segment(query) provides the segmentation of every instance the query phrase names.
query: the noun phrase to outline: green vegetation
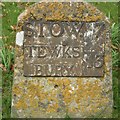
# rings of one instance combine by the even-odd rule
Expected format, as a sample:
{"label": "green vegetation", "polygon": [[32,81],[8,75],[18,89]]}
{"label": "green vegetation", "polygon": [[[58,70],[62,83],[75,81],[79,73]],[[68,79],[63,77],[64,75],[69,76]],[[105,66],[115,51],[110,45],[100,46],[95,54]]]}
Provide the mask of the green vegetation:
{"label": "green vegetation", "polygon": [[118,79],[119,75],[120,67],[119,69],[120,63],[120,58],[119,60],[120,50],[119,48],[120,44],[119,42],[120,34],[117,33],[120,33],[119,28],[120,28],[120,24],[115,24],[117,25],[112,26],[112,60],[113,58],[112,63],[112,65],[113,69],[112,67],[113,72],[112,70],[113,80],[113,97],[114,101],[113,112],[113,116],[116,117],[118,116],[118,111],[120,111],[120,105],[119,101],[120,101],[118,89],[119,81]]}
{"label": "green vegetation", "polygon": [[118,3],[112,2],[93,2],[95,3],[91,3],[95,6],[101,11],[109,18],[110,18],[111,22],[114,23],[118,23]]}
{"label": "green vegetation", "polygon": [[[0,53],[0,57],[2,58],[2,63],[0,63],[0,70],[1,68],[3,72],[2,74],[3,78],[2,79],[3,84],[2,85],[3,89],[2,102],[3,107],[2,110],[3,114],[3,118],[10,118],[11,100],[11,90],[13,78],[14,59],[14,49],[15,39],[15,35],[17,20],[18,15],[28,6],[33,3],[2,3],[1,5],[3,9],[2,10],[3,15],[2,16],[2,35],[3,39],[4,40],[0,41],[0,46],[2,49]],[[118,31],[120,26],[118,23],[118,7],[117,3],[91,3],[94,4],[96,6],[108,16],[111,20],[112,21],[111,25],[112,31],[112,48],[113,66],[113,82],[114,98],[113,117],[117,117],[118,113],[118,110],[120,110],[119,104],[120,99],[118,96],[118,75],[119,77],[118,71],[120,71],[119,67],[120,65],[119,56],[120,52],[119,45],[120,47],[120,42],[119,40],[120,36],[118,37]],[[66,119],[70,119],[69,116],[66,116]]]}
{"label": "green vegetation", "polygon": [[2,117],[5,118],[10,118],[11,110],[11,92],[13,77],[14,60],[14,51],[15,39],[16,29],[17,19],[18,15],[30,4],[22,3],[3,3],[2,6],[2,33],[3,41],[0,41],[0,46],[2,46],[2,51],[0,53],[0,57],[2,58],[2,62],[1,69],[3,70],[2,77],[3,75],[2,82],[2,86],[3,90],[2,97]]}

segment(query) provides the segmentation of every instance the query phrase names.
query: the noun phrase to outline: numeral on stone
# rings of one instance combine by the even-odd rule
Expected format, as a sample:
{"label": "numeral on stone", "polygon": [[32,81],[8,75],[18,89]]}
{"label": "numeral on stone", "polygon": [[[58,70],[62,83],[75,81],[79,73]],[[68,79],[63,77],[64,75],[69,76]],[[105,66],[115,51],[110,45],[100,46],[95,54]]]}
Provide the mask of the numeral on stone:
{"label": "numeral on stone", "polygon": [[93,55],[95,53],[88,53],[90,54],[85,54],[84,57],[83,61],[86,63],[86,67],[89,68],[94,68],[92,67],[97,68],[101,68],[102,67],[104,62],[103,63],[104,59],[103,61],[104,55],[103,54],[99,54]]}
{"label": "numeral on stone", "polygon": [[95,55],[95,60],[94,67],[97,68],[101,68],[103,65],[103,61],[104,55]]}

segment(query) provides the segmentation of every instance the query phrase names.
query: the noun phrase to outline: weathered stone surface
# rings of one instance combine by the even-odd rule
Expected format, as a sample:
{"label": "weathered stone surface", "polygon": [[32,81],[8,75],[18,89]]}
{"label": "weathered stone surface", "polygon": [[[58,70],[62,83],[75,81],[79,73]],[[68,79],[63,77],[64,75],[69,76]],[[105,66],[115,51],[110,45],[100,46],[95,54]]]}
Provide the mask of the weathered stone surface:
{"label": "weathered stone surface", "polygon": [[[15,62],[14,79],[12,93],[12,114],[11,112],[12,117],[23,118],[52,118],[64,118],[67,113],[71,118],[95,117],[111,117],[112,109],[112,79],[111,66],[110,35],[109,21],[107,19],[101,12],[94,7],[87,3],[62,3],[56,2],[52,3],[46,3],[42,2],[33,5],[29,7],[26,11],[19,16],[18,20],[18,31],[17,36],[21,35],[21,40],[17,38],[16,43],[16,55]],[[104,52],[104,63],[101,69],[103,71],[102,76],[91,76],[85,77],[88,71],[88,70],[79,73],[85,74],[80,77],[60,77],[61,75],[58,77],[46,77],[48,76],[42,77],[28,77],[24,76],[24,60],[26,59],[24,53],[27,38],[22,34],[24,23],[30,18],[36,20],[52,21],[65,22],[65,21],[72,22],[85,22],[90,26],[94,25],[101,22],[105,24],[105,28],[98,36],[98,40],[97,37],[94,39],[97,40],[99,45],[96,47],[103,45],[102,47]],[[82,29],[84,35],[85,35],[91,40],[90,36],[95,36],[92,34],[87,34],[88,31],[85,31]],[[94,27],[87,30],[95,30],[100,30]],[[96,41],[92,41],[93,45]],[[66,37],[70,37],[67,34]],[[95,47],[94,50],[98,50]],[[47,41],[47,37],[45,35],[46,39]],[[100,43],[104,42],[104,44]],[[91,61],[92,63],[92,58]]]}

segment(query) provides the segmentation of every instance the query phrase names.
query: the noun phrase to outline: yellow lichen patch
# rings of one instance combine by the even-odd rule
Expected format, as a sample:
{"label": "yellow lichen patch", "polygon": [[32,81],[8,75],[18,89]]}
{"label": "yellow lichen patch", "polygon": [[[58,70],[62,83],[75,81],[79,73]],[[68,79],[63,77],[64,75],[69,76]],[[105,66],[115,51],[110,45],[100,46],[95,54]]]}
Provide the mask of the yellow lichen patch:
{"label": "yellow lichen patch", "polygon": [[106,63],[110,61],[111,55],[106,55],[104,58],[104,59]]}
{"label": "yellow lichen patch", "polygon": [[[102,87],[100,86],[100,82],[102,82],[98,79],[92,80],[85,80],[81,78],[79,78],[73,81],[71,79],[67,78],[61,78],[63,79],[57,78],[59,79],[52,78],[48,78],[47,82],[44,84],[46,84],[48,88],[47,89],[52,86],[53,86],[53,89],[51,89],[48,91],[44,90],[47,88],[41,85],[41,82],[29,81],[27,81],[27,83],[21,81],[20,84],[21,90],[23,87],[22,93],[20,93],[21,97],[14,103],[14,105],[16,108],[17,109],[24,109],[33,108],[37,110],[38,109],[47,113],[52,113],[56,112],[61,108],[60,103],[62,102],[63,105],[67,111],[68,112],[75,113],[73,112],[78,112],[82,111],[82,113],[86,113],[87,110],[88,114],[96,113],[100,110],[98,108],[107,104],[108,104],[109,100],[108,98],[104,98],[104,97],[102,94]],[[16,91],[18,97],[19,93],[19,84],[17,84],[15,89],[14,92]]]}
{"label": "yellow lichen patch", "polygon": [[68,79],[63,79],[62,81],[65,86],[69,85],[70,84],[70,80]]}
{"label": "yellow lichen patch", "polygon": [[30,17],[34,19],[35,18],[37,20],[42,18],[47,21],[51,20],[54,21],[82,21],[89,22],[93,21],[92,22],[101,20],[105,19],[104,15],[94,7],[93,6],[86,3],[81,2],[77,3],[73,3],[67,2],[69,3],[52,2],[47,3],[43,2],[41,3],[35,4],[27,8],[27,10],[22,14],[21,14],[19,18],[20,18],[18,28],[18,30],[21,29],[24,22],[25,21],[29,18],[30,18]]}
{"label": "yellow lichen patch", "polygon": [[50,113],[55,112],[57,112],[58,106],[58,104],[56,103],[54,104],[49,104],[47,108],[46,112]]}
{"label": "yellow lichen patch", "polygon": [[64,98],[63,99],[65,103],[65,105],[70,105],[68,104],[72,101],[72,97],[70,92],[69,91],[64,93],[63,94]]}
{"label": "yellow lichen patch", "polygon": [[63,81],[60,79],[57,80],[56,81],[55,79],[54,84],[60,86],[61,89],[63,85]]}
{"label": "yellow lichen patch", "polygon": [[[21,81],[21,82],[18,83],[20,84],[14,85],[13,90],[13,94],[17,94],[15,95],[20,97],[20,100],[19,98],[15,104],[15,107],[18,109],[24,109],[28,107],[28,106],[37,107],[37,103],[35,97],[38,97],[36,96],[37,94],[39,86],[38,88],[38,86],[34,84],[30,84],[30,83],[26,85],[28,85],[25,90],[25,86],[26,82]],[[30,105],[27,104],[28,100],[30,103]],[[22,88],[19,88],[20,87]]]}
{"label": "yellow lichen patch", "polygon": [[26,109],[27,107],[26,101],[23,100],[25,99],[21,99],[14,105],[16,108],[17,109]]}
{"label": "yellow lichen patch", "polygon": [[86,110],[86,106],[84,106],[78,105],[79,110],[82,111],[83,114]]}
{"label": "yellow lichen patch", "polygon": [[23,94],[23,90],[20,88],[19,87],[18,83],[17,85],[14,85],[13,90],[13,94],[18,95],[18,96]]}
{"label": "yellow lichen patch", "polygon": [[71,108],[70,109],[69,107],[68,112],[74,113],[78,112],[77,108],[73,107]]}
{"label": "yellow lichen patch", "polygon": [[96,81],[92,83],[93,82],[87,81],[86,83],[82,83],[82,82],[78,80],[77,82],[78,86],[78,89],[76,91],[77,97],[75,97],[76,102],[79,103],[84,100],[88,98],[89,97],[91,99],[95,99],[93,98],[99,99],[101,96],[101,86],[100,88],[99,83],[96,79]]}
{"label": "yellow lichen patch", "polygon": [[44,92],[38,91],[37,95],[40,101],[41,101],[45,99],[46,99],[46,94],[42,93]]}
{"label": "yellow lichen patch", "polygon": [[51,95],[54,96],[56,96],[58,92],[59,91],[55,89],[51,91]]}
{"label": "yellow lichen patch", "polygon": [[54,96],[47,96],[46,99],[50,102],[51,101],[57,103],[58,103],[58,99]]}
{"label": "yellow lichen patch", "polygon": [[[106,108],[108,104],[106,101],[105,103],[103,99],[100,100],[94,100],[94,105],[93,103],[89,104],[90,105],[86,108],[88,112],[87,113],[91,115],[92,114],[94,114],[100,112],[104,112],[104,111]],[[101,106],[104,106],[104,110],[103,108],[102,111],[100,110]]]}
{"label": "yellow lichen patch", "polygon": [[90,110],[90,113],[89,112],[88,110],[88,112],[89,115],[91,113],[96,113],[98,111],[97,106],[98,108],[98,103],[96,104],[90,104],[88,109],[89,110]]}
{"label": "yellow lichen patch", "polygon": [[30,98],[29,101],[29,106],[33,108],[38,108],[38,100],[34,98]]}
{"label": "yellow lichen patch", "polygon": [[34,97],[35,97],[37,93],[37,89],[39,89],[33,84],[32,83],[29,87],[28,85],[27,92],[29,96],[30,94]]}

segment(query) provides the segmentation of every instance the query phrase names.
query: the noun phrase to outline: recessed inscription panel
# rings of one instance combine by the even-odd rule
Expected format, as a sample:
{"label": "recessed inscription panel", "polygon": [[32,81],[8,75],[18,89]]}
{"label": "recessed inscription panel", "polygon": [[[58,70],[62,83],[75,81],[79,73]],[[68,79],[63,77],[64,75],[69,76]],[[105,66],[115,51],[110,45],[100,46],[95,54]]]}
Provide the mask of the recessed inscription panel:
{"label": "recessed inscription panel", "polygon": [[24,75],[27,76],[103,76],[104,72],[103,68],[104,62],[105,31],[105,27],[104,23],[92,22],[87,23],[85,22],[72,22],[52,21],[34,20],[29,19],[24,25],[23,28],[25,34],[24,47]]}

